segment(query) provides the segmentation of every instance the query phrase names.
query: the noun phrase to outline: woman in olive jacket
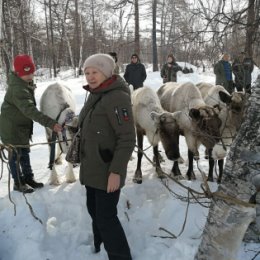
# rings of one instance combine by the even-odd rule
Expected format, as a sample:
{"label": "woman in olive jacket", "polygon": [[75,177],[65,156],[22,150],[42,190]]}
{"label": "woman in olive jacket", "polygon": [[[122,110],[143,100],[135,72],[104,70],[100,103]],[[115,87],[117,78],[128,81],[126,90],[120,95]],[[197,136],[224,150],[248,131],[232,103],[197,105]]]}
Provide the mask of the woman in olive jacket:
{"label": "woman in olive jacket", "polygon": [[160,74],[163,79],[163,83],[170,82],[177,82],[177,73],[178,71],[182,71],[182,68],[176,63],[175,58],[172,54],[169,54],[167,57],[167,63],[165,63],[162,67]]}
{"label": "woman in olive jacket", "polygon": [[89,57],[85,62],[83,67],[88,84],[85,88],[90,93],[86,103],[82,109],[79,116],[79,125],[81,128],[81,150],[80,183],[86,186],[87,194],[87,205],[88,211],[92,219],[95,251],[99,252],[102,241],[110,260],[128,260],[132,259],[126,237],[117,215],[117,204],[119,200],[120,190],[124,185],[126,177],[127,165],[135,144],[135,133],[131,105],[129,89],[123,79],[118,75],[112,75],[115,65],[115,63],[111,56],[104,54],[96,54]]}

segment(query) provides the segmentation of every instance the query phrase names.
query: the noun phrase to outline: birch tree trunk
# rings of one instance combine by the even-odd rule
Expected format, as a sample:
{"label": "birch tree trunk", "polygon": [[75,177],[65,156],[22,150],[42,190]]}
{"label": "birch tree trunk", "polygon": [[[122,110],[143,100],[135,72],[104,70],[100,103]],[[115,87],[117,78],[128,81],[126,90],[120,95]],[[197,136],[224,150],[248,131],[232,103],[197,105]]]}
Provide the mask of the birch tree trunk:
{"label": "birch tree trunk", "polygon": [[[258,156],[259,162],[252,160],[252,154],[255,155],[260,142],[260,88],[260,76],[259,76],[253,88],[253,92],[249,100],[249,106],[247,110],[245,119],[231,147],[227,158],[223,176],[222,184],[219,186],[218,191],[227,195],[248,203],[252,195],[256,193],[256,189],[255,184],[259,190],[260,182],[259,180],[260,176],[256,166],[260,161],[260,153]],[[196,260],[235,260],[242,241],[246,231],[251,222],[256,220],[256,207],[239,203],[233,203],[229,200],[223,200],[215,197],[212,201],[207,220],[203,233],[201,242],[195,257]],[[257,178],[259,183],[252,184]],[[257,205],[257,209],[259,210],[260,205]]]}
{"label": "birch tree trunk", "polygon": [[54,41],[54,34],[53,30],[54,30],[53,26],[52,13],[52,0],[49,0],[49,15],[50,31],[50,35],[51,39],[50,37],[51,43],[51,54],[52,62],[54,77],[55,78],[57,77],[56,64],[56,56],[54,48],[55,48]]}
{"label": "birch tree trunk", "polygon": [[152,9],[153,15],[153,25],[152,36],[153,52],[153,71],[158,71],[158,63],[157,46],[157,39],[156,30],[157,26],[156,25],[157,9],[157,0],[153,0],[153,5]]}
{"label": "birch tree trunk", "polygon": [[253,55],[253,44],[256,33],[259,25],[256,25],[255,16],[255,0],[248,0],[248,8],[247,19],[246,38],[245,51],[251,58]]}
{"label": "birch tree trunk", "polygon": [[140,32],[139,23],[139,1],[137,0],[135,0],[134,4],[135,22],[135,52],[139,57],[140,53],[140,39],[139,30]]}

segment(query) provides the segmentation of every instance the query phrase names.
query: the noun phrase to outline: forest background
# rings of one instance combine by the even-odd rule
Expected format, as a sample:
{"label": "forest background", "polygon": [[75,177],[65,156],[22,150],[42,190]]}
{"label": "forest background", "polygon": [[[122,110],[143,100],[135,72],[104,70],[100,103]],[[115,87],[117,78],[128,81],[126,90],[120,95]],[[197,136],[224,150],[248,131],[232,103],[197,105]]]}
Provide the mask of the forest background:
{"label": "forest background", "polygon": [[260,63],[259,27],[260,19],[260,0],[211,0],[207,1],[201,0],[116,0],[112,1],[104,0],[0,0],[1,15],[0,20],[0,57],[1,67],[3,78],[12,68],[12,61],[14,56],[20,53],[27,53],[33,56],[38,68],[48,68],[51,77],[56,77],[58,72],[69,67],[74,69],[76,76],[81,73],[80,69],[86,57],[94,53],[100,52],[105,53],[112,51],[118,52],[119,64],[123,72],[123,64],[128,63],[133,52],[139,54],[142,62],[153,64],[153,71],[157,71],[164,62],[168,53],[173,53],[178,61],[188,62],[197,66],[212,66],[223,52],[229,52],[233,58],[241,51],[247,52],[249,56],[253,58],[256,64]]}

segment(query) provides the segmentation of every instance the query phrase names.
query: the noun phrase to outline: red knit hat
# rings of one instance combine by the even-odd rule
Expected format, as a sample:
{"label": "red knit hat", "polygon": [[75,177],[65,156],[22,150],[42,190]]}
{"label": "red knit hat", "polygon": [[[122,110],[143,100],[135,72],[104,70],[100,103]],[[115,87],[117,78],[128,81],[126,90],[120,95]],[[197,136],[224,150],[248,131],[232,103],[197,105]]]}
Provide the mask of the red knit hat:
{"label": "red knit hat", "polygon": [[32,59],[29,55],[21,54],[22,55],[18,55],[14,58],[13,67],[14,65],[14,70],[17,74],[20,77],[25,75],[29,75],[34,73],[35,71],[35,67],[34,63]]}

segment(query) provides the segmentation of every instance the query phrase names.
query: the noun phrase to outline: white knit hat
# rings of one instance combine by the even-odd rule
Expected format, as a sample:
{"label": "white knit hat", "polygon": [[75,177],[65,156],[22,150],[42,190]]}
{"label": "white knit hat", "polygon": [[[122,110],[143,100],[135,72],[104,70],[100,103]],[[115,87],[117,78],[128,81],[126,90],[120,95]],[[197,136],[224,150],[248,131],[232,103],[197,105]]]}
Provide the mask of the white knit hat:
{"label": "white knit hat", "polygon": [[98,53],[100,54],[95,54],[88,57],[84,63],[83,67],[83,71],[85,71],[87,67],[93,67],[99,70],[100,71],[108,78],[112,76],[115,67],[115,63],[114,60],[110,55],[106,54],[102,54]]}

